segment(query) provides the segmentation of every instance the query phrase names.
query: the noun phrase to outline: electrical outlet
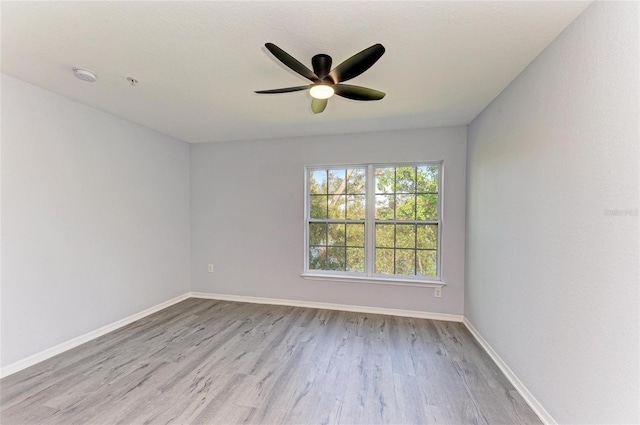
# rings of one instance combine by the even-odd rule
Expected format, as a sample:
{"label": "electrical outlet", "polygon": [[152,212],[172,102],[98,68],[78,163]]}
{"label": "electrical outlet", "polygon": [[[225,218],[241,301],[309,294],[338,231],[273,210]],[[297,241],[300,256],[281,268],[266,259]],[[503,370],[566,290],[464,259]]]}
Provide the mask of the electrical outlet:
{"label": "electrical outlet", "polygon": [[434,295],[435,297],[440,298],[442,296],[441,289],[442,288],[435,288]]}
{"label": "electrical outlet", "polygon": [[213,273],[214,269],[214,268],[213,264],[208,264],[208,271],[209,273]]}

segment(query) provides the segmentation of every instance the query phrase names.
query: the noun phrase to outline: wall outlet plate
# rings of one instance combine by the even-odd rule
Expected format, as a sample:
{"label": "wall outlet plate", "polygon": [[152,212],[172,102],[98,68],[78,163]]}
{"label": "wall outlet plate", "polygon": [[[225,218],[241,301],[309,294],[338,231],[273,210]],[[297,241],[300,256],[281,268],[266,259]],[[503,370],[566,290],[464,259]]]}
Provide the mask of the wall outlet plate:
{"label": "wall outlet plate", "polygon": [[209,273],[213,273],[214,269],[213,268],[213,264],[208,264],[208,271]]}
{"label": "wall outlet plate", "polygon": [[435,288],[434,292],[434,296],[438,298],[440,298],[442,295],[442,291],[441,293],[442,289],[440,288]]}

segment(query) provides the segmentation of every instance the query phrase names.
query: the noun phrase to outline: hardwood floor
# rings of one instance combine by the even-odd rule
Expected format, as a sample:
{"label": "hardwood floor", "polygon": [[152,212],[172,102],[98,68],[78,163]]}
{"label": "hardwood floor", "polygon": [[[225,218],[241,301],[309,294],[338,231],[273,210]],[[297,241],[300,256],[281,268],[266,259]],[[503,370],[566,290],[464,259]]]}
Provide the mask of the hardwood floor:
{"label": "hardwood floor", "polygon": [[536,424],[541,422],[461,323],[347,312],[197,299],[191,298],[53,358],[0,380],[1,424],[20,424],[358,424],[421,424],[436,423],[459,424]]}

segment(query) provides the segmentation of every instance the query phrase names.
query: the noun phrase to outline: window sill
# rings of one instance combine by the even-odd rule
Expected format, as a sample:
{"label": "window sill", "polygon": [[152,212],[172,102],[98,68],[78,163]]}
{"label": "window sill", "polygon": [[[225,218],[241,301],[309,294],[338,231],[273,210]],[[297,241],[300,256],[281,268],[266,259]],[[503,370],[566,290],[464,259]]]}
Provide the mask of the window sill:
{"label": "window sill", "polygon": [[334,281],[360,283],[368,283],[397,286],[408,286],[417,287],[440,288],[446,286],[445,282],[436,280],[428,281],[418,281],[409,279],[393,278],[368,277],[364,276],[351,276],[353,277],[308,273],[304,273],[300,275],[305,279],[312,280]]}

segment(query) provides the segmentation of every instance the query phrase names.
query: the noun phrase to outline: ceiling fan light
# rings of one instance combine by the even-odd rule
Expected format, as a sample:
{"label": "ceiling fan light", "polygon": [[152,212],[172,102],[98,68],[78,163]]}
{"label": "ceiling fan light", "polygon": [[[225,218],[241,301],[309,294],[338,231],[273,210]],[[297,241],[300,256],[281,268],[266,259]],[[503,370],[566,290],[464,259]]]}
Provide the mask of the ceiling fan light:
{"label": "ceiling fan light", "polygon": [[331,86],[323,84],[319,84],[311,87],[310,92],[311,96],[317,99],[327,99],[334,95],[334,90]]}

